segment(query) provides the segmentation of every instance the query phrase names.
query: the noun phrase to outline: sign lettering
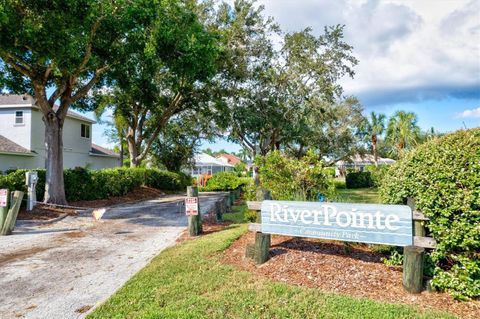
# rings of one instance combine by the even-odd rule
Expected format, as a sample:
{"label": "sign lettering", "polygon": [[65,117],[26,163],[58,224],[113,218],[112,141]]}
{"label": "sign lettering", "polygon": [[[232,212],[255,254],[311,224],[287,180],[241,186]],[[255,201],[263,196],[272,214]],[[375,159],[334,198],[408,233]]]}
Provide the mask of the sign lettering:
{"label": "sign lettering", "polygon": [[412,245],[412,211],[408,206],[402,205],[362,204],[281,201],[268,201],[262,201],[261,216],[261,231],[267,233],[303,237],[309,237],[327,239],[404,246]]}
{"label": "sign lettering", "polygon": [[7,194],[8,190],[6,189],[0,189],[0,207],[7,207]]}
{"label": "sign lettering", "polygon": [[186,215],[189,216],[194,215],[198,215],[198,198],[196,197],[187,197],[185,200]]}

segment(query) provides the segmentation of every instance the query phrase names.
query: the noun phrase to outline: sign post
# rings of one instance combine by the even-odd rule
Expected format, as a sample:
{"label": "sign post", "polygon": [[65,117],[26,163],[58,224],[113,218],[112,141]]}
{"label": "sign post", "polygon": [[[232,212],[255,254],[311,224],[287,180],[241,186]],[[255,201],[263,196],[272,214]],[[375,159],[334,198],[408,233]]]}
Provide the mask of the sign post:
{"label": "sign post", "polygon": [[0,189],[0,232],[3,227],[4,224],[7,217],[8,209],[8,197],[9,193],[8,189]]}
{"label": "sign post", "polygon": [[198,192],[198,188],[195,186],[187,186],[187,197],[185,200],[185,204],[186,214],[188,217],[188,225],[190,236],[198,236],[202,231],[202,226],[201,215],[199,205]]}

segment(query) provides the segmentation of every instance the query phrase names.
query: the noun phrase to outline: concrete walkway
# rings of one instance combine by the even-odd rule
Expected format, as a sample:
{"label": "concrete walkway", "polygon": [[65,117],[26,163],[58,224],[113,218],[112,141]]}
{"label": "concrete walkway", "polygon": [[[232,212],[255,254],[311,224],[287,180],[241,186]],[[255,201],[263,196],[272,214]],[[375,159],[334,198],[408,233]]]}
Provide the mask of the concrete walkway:
{"label": "concrete walkway", "polygon": [[[109,209],[100,221],[95,222],[90,216],[69,217],[50,225],[24,226],[20,224],[15,230],[13,235],[0,237],[0,318],[82,318],[93,308],[104,301],[162,250],[172,245],[187,225],[187,219],[184,213],[181,196],[168,196],[158,199]],[[207,213],[221,196],[209,194],[200,198],[201,213]]]}

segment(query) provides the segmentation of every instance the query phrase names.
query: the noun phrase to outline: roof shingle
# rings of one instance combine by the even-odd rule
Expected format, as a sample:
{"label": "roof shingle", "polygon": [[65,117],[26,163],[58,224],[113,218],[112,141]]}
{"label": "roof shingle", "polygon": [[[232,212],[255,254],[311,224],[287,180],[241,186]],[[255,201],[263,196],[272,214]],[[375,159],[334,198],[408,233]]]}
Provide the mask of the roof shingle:
{"label": "roof shingle", "polygon": [[31,154],[31,151],[17,144],[9,139],[5,138],[4,136],[0,135],[0,152],[14,153]]}

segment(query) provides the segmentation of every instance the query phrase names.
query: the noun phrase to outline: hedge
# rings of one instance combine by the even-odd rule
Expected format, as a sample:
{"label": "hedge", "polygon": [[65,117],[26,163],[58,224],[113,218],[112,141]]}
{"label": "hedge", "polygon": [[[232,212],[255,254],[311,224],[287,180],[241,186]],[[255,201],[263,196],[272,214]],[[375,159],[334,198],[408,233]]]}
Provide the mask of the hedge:
{"label": "hedge", "polygon": [[403,203],[407,197],[415,198],[417,208],[425,214],[429,219],[426,225],[430,236],[434,237],[438,243],[437,247],[431,254],[431,259],[434,265],[432,284],[436,289],[449,291],[456,299],[480,298],[480,129],[459,131],[431,141],[421,145],[391,167],[382,182],[380,191],[384,201],[394,204]]}
{"label": "hedge", "polygon": [[350,189],[357,188],[364,188],[373,187],[375,184],[371,172],[351,172],[346,175],[346,187]]}
{"label": "hedge", "polygon": [[[116,168],[97,170],[89,170],[82,168],[68,169],[64,171],[64,180],[66,196],[68,201],[86,200],[105,199],[114,196],[121,196],[126,194],[136,188],[144,186],[165,190],[184,190],[187,186],[191,184],[191,178],[185,174],[159,170],[160,169],[130,168]],[[0,176],[0,188],[7,188],[11,190],[21,190],[26,191],[25,178],[25,174],[28,170],[20,170],[12,171],[6,175]],[[37,195],[37,200],[43,200],[45,184],[45,170],[37,170],[39,179],[36,189]]]}
{"label": "hedge", "polygon": [[209,179],[205,187],[200,187],[199,191],[231,191],[244,186],[252,179],[248,177],[239,177],[236,172],[220,172],[215,174]]}

